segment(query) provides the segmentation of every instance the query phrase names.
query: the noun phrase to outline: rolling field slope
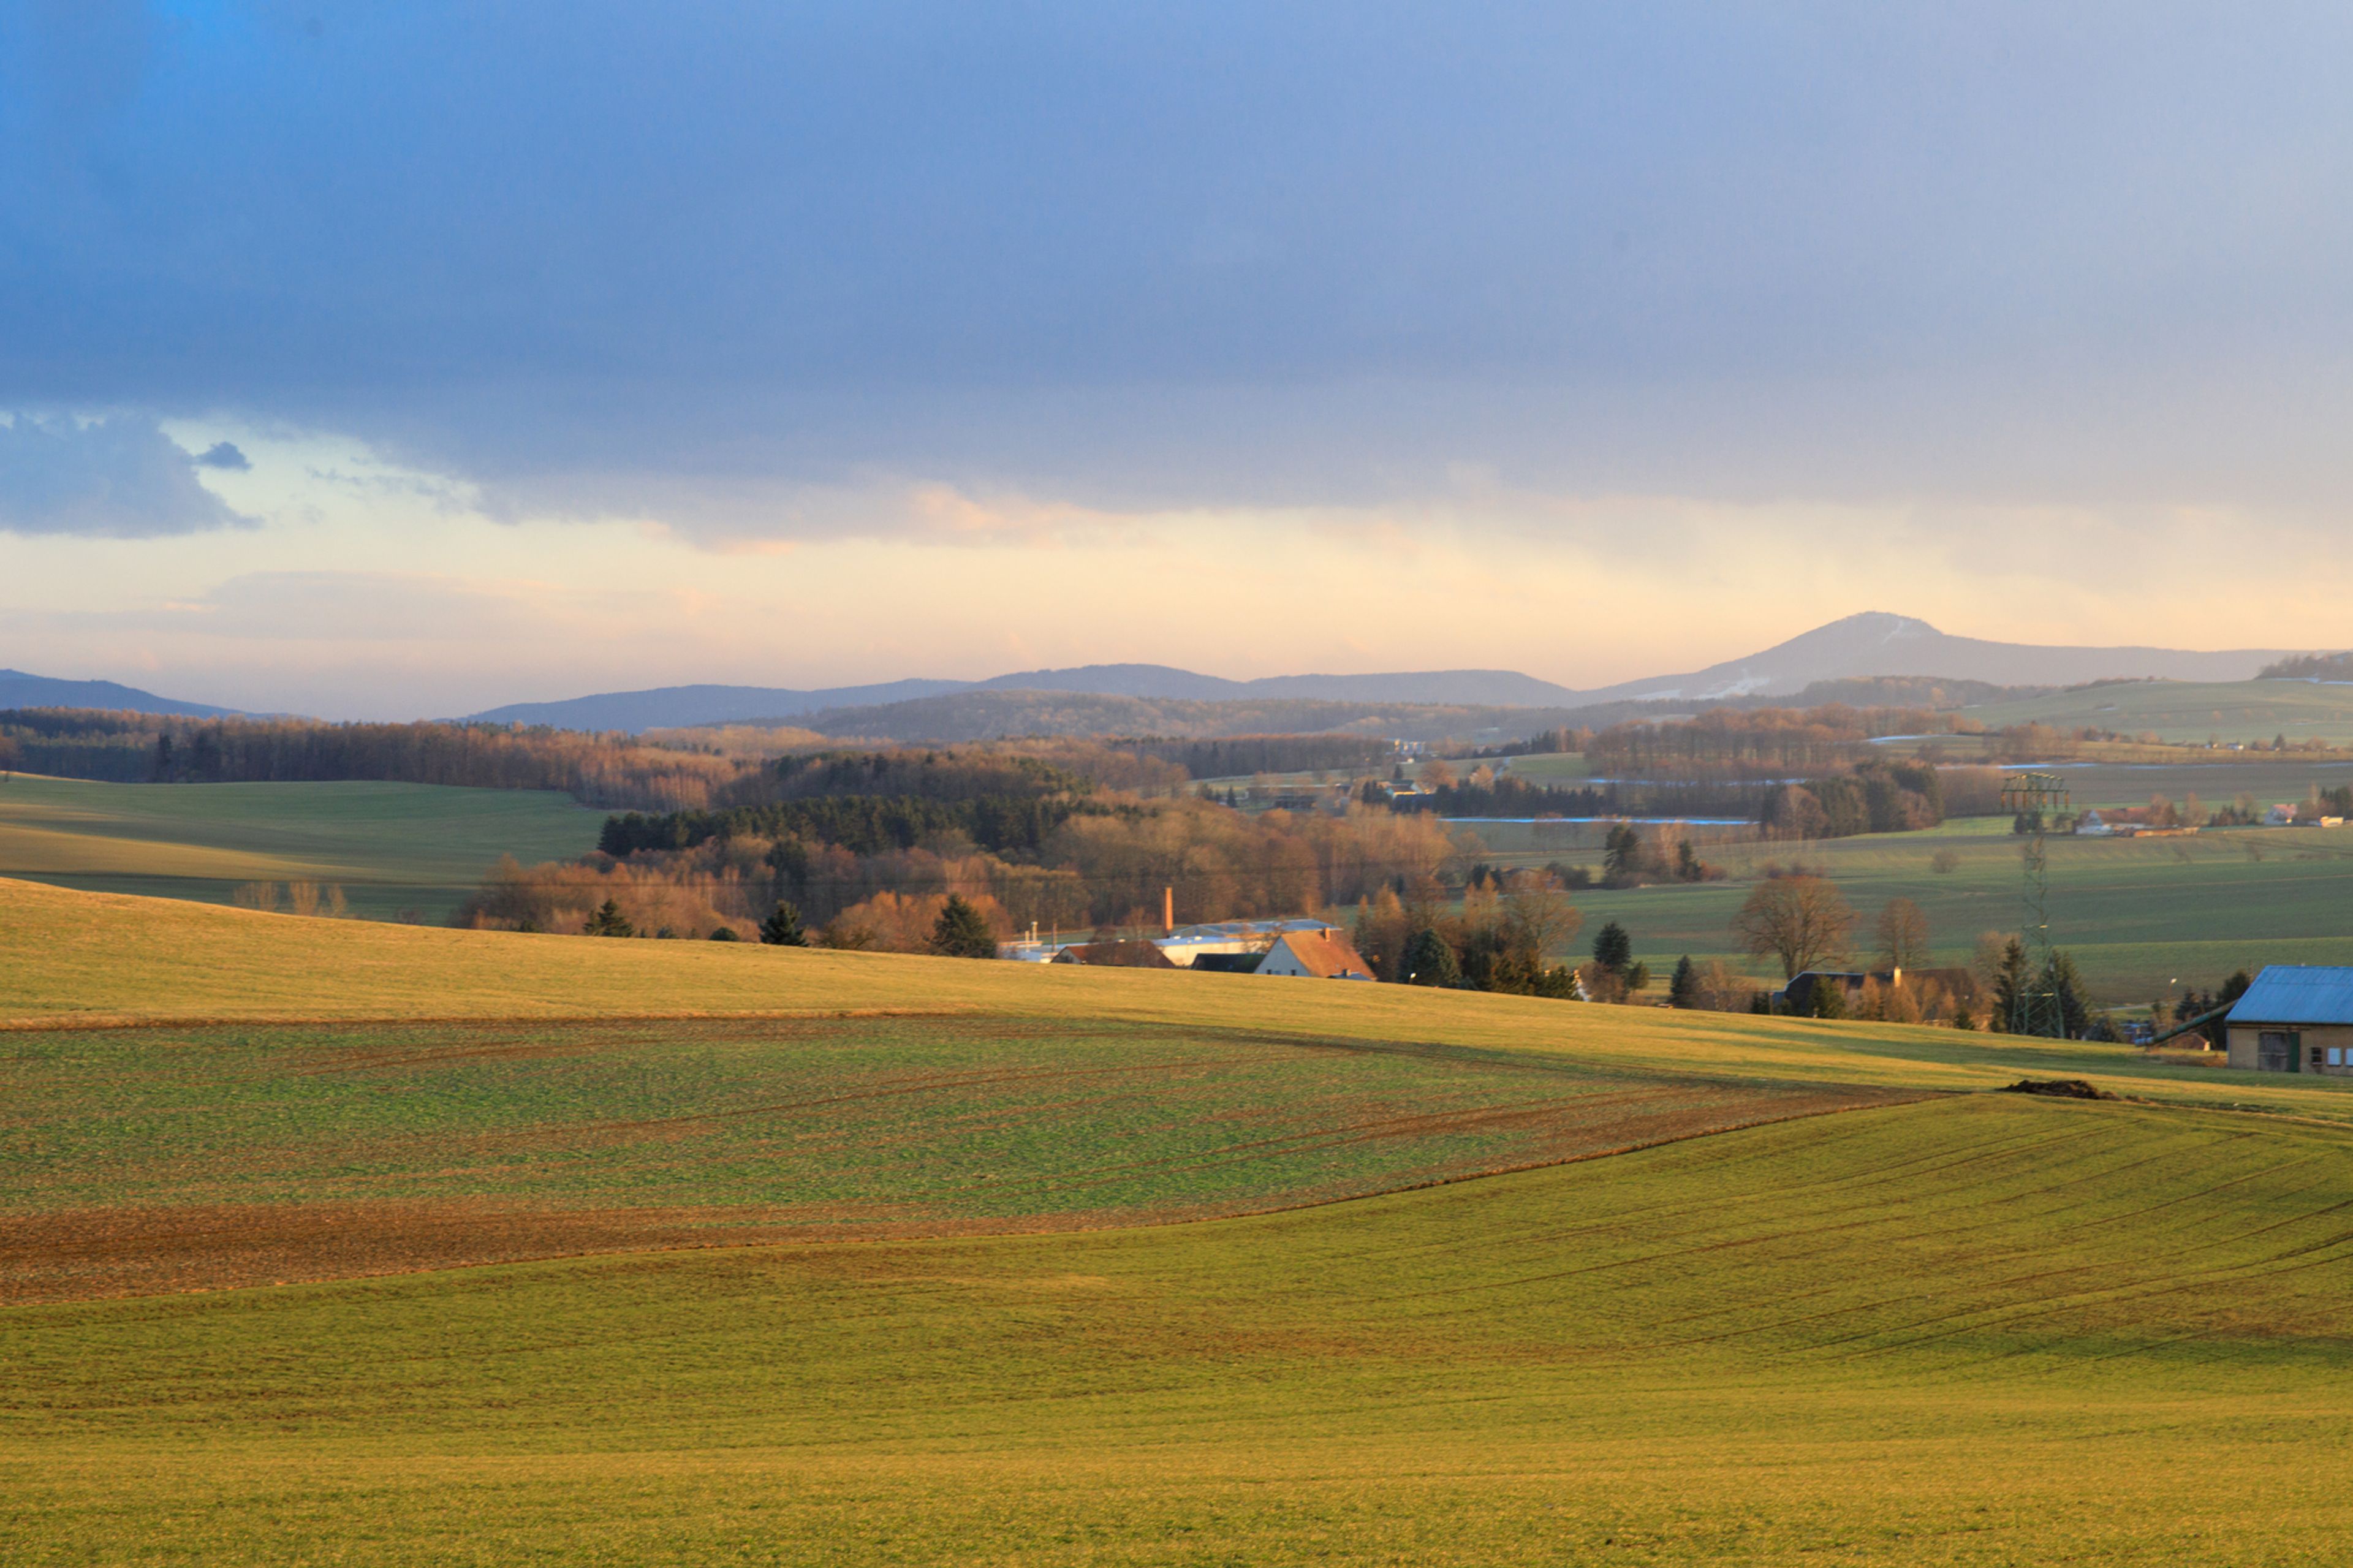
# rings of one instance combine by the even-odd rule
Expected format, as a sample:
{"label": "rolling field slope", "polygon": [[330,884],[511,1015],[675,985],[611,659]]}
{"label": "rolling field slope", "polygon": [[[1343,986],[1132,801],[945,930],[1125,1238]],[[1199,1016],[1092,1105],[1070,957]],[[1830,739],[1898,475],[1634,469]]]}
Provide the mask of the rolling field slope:
{"label": "rolling field slope", "polygon": [[2353,1528],[2353,1150],[2345,1132],[2161,1110],[1971,1097],[1756,1129],[1579,1164],[1260,1218],[1095,1234],[765,1248],[556,1262],[339,1284],[8,1310],[0,1315],[0,1556],[50,1564],[329,1563],[2329,1563]]}
{"label": "rolling field slope", "polygon": [[[1476,1564],[2336,1563],[2353,1519],[2353,1085],[2155,1062],[2120,1048],[1314,982],[443,931],[280,916],[0,882],[0,1562],[66,1564],[520,1563]],[[2090,1075],[2132,1100],[2073,1103],[1982,1092],[2025,1073]]]}
{"label": "rolling field slope", "polygon": [[0,876],[27,877],[75,888],[227,903],[240,884],[306,880],[342,886],[355,913],[386,921],[410,909],[437,922],[449,914],[503,852],[525,861],[574,858],[593,848],[603,816],[560,794],[378,783],[121,784],[15,774],[0,784]]}
{"label": "rolling field slope", "polygon": [[845,1019],[865,1015],[1027,1019],[1094,1027],[1147,1026],[1390,1046],[1466,1047],[1559,1057],[1588,1067],[1792,1083],[1963,1091],[1993,1089],[2023,1074],[2081,1076],[2149,1100],[2264,1109],[2332,1120],[2353,1112],[2353,1094],[2337,1083],[2156,1060],[2133,1048],[1900,1026],[1600,1006],[1507,995],[1189,973],[1002,963],[878,953],[452,931],[318,920],[60,889],[0,879],[0,922],[12,945],[0,974],[0,1049],[11,1049],[18,1073],[57,1071],[105,1028],[231,1023],[464,1025],[763,1018]]}
{"label": "rolling field slope", "polygon": [[1583,1157],[1735,1126],[1908,1099],[1905,1090],[1639,1069],[1548,1053],[1397,1044],[1167,1025],[944,1016],[705,1022],[166,1029],[0,1034],[0,1301],[319,1279],[583,1252],[783,1239],[1099,1226],[1266,1210]]}
{"label": "rolling field slope", "polygon": [[2087,726],[2129,734],[2154,732],[2165,741],[2190,743],[2268,742],[2280,733],[2295,742],[2318,739],[2339,746],[2353,742],[2353,685],[2274,679],[2221,683],[2152,681],[2066,690],[2010,702],[1983,704],[1964,710],[1990,730],[2033,721],[2064,729]]}
{"label": "rolling field slope", "polygon": [[[2353,828],[2213,831],[2186,837],[2114,840],[2059,837],[2049,840],[2050,913],[2053,940],[2076,958],[2096,999],[2109,1005],[2143,1004],[2166,994],[2174,977],[2209,990],[2235,969],[2274,963],[2353,964]],[[1702,850],[1737,879],[1727,882],[1577,891],[1587,941],[1604,921],[1619,920],[1633,937],[1636,951],[1662,977],[1680,954],[1718,959],[1778,984],[1779,973],[1734,950],[1730,921],[1755,885],[1749,875],[1768,862],[1802,862],[1831,876],[1862,918],[1854,941],[1858,957],[1871,951],[1873,921],[1890,898],[1913,899],[1930,921],[1938,963],[1967,964],[1980,931],[2015,931],[2022,926],[2021,847],[2005,820],[1968,817],[1929,831],[1788,844],[1730,845]],[[1477,827],[1498,865],[1544,865],[1549,858],[1588,859],[1547,847],[1542,826]],[[1934,858],[1948,849],[1956,868],[1938,873]]]}

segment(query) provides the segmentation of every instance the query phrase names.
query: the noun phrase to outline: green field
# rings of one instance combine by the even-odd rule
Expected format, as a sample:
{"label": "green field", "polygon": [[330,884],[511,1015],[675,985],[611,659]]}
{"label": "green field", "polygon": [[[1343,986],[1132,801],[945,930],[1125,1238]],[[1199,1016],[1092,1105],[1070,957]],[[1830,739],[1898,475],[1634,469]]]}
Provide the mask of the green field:
{"label": "green field", "polygon": [[340,886],[355,915],[391,921],[406,911],[433,922],[447,918],[503,852],[527,862],[577,857],[594,848],[603,816],[560,794],[379,783],[120,784],[18,774],[0,784],[0,876],[29,878],[76,888],[227,903],[245,884],[306,881]]}
{"label": "green field", "polygon": [[[2049,912],[2053,941],[2075,956],[2097,1000],[2112,1005],[2144,1004],[2166,994],[2173,979],[2208,990],[2234,970],[2274,963],[2353,963],[2353,829],[2250,829],[2215,830],[2187,837],[2106,840],[2057,837],[2049,840]],[[1954,819],[1933,831],[1789,844],[1750,843],[1707,847],[1704,855],[1732,873],[1727,882],[1577,891],[1586,942],[1603,921],[1617,919],[1633,937],[1637,954],[1662,973],[1682,954],[1718,958],[1778,984],[1778,971],[1735,951],[1730,922],[1764,864],[1800,862],[1827,871],[1861,915],[1857,956],[1868,956],[1872,920],[1889,899],[1905,896],[1919,905],[1931,922],[1939,963],[1967,963],[1980,931],[2017,931],[2024,924],[2021,846],[2003,818]],[[1498,864],[1542,866],[1563,852],[1537,837],[1543,827],[1472,827]],[[1952,872],[1934,870],[1935,856],[1949,848],[1958,860]]]}
{"label": "green field", "polygon": [[2187,743],[2268,742],[2284,733],[2291,742],[2320,740],[2337,746],[2353,745],[2353,686],[2292,679],[2223,683],[2148,681],[2064,690],[2018,701],[1981,704],[1961,711],[1989,729],[2034,722],[2066,729],[2090,726],[2130,735],[2150,732],[2168,742]]}
{"label": "green field", "polygon": [[40,1563],[2330,1563],[2353,1526],[2353,1318],[2342,1212],[2353,1200],[2346,1134],[2147,1110],[1971,1098],[1781,1125],[1555,1169],[1262,1218],[1084,1235],[675,1253],[131,1301],[12,1309],[0,1321],[0,1552]]}
{"label": "green field", "polygon": [[[2168,1063],[2116,1047],[1314,982],[447,931],[298,919],[0,882],[0,1272],[19,1301],[0,1310],[0,1561],[42,1564],[843,1563],[2327,1563],[2353,1526],[2353,1083]],[[2087,1104],[1985,1093],[2021,1074],[2083,1074],[2130,1098]]]}
{"label": "green field", "polygon": [[1279,1208],[1574,1159],[1725,1128],[1896,1100],[1901,1089],[1645,1069],[1553,1051],[1448,1047],[1161,1025],[965,1016],[545,1025],[228,1026],[0,1033],[0,1100],[15,1107],[0,1152],[0,1301],[259,1282],[657,1246],[1146,1223]]}

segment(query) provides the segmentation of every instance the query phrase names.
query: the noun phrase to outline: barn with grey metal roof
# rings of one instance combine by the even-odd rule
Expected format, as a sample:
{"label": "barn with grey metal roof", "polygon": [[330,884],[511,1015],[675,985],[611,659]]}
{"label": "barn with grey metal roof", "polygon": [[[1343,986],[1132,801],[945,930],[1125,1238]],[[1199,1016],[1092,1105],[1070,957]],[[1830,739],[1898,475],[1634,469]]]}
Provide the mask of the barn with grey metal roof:
{"label": "barn with grey metal roof", "polygon": [[2229,1060],[2232,1067],[2257,1070],[2353,1076],[2353,966],[2271,965],[2263,969],[2248,991],[2232,1005],[2227,1022]]}

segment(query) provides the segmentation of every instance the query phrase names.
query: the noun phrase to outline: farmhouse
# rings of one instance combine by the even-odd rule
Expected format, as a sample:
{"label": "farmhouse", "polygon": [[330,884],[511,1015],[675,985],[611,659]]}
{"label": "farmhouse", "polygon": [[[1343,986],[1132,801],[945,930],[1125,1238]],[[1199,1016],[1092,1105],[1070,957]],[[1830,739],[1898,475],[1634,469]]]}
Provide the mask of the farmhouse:
{"label": "farmhouse", "polygon": [[1808,1016],[1816,1012],[1817,988],[1835,985],[1841,989],[1850,1007],[1861,997],[1866,982],[1874,981],[1884,990],[1905,989],[1942,1000],[1973,1001],[1978,988],[1974,975],[1966,968],[1894,968],[1866,972],[1805,971],[1791,978],[1782,989],[1773,993],[1770,1001],[1774,1012]]}
{"label": "farmhouse", "polygon": [[1336,930],[1327,929],[1313,931],[1292,931],[1282,936],[1261,953],[1203,954],[1191,965],[1198,971],[1371,981],[1373,977],[1366,962]]}
{"label": "farmhouse", "polygon": [[2200,829],[2196,824],[2181,824],[2170,814],[2160,820],[2149,807],[2115,807],[2086,810],[2077,820],[2073,832],[2078,836],[2134,837],[2170,837],[2196,833]]}
{"label": "farmhouse", "polygon": [[1244,969],[1255,968],[1254,961],[1285,933],[1332,934],[1336,929],[1319,920],[1295,919],[1231,921],[1176,928],[1164,937],[1152,939],[1172,963],[1179,967],[1196,967],[1201,958],[1216,955],[1244,956],[1254,962]]}
{"label": "farmhouse", "polygon": [[1256,973],[1369,981],[1373,979],[1368,965],[1349,942],[1335,931],[1317,933],[1296,931],[1286,933],[1273,944],[1257,968]]}
{"label": "farmhouse", "polygon": [[1176,967],[1155,943],[1146,941],[1103,941],[1062,946],[1050,962],[1054,963],[1169,969]]}
{"label": "farmhouse", "polygon": [[2263,969],[2252,986],[2232,1007],[2227,1021],[2228,1062],[2233,1068],[2353,1076],[2353,968],[2274,964]]}

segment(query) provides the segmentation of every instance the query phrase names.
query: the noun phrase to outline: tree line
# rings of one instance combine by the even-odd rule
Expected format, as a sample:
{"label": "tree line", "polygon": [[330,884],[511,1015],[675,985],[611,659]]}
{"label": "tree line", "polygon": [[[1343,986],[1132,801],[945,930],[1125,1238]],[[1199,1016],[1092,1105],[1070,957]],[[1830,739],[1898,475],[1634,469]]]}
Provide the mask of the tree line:
{"label": "tree line", "polygon": [[1714,816],[1755,820],[1768,798],[1769,787],[1762,784],[1641,781],[1568,785],[1533,783],[1507,773],[1497,777],[1482,766],[1461,781],[1437,763],[1424,769],[1426,784],[1419,791],[1392,797],[1393,809],[1455,817],[1570,817]]}
{"label": "tree line", "polygon": [[0,713],[0,732],[12,745],[18,769],[63,776],[132,784],[374,781],[567,792],[588,804],[666,809],[704,804],[742,772],[737,763],[700,753],[649,746],[620,735],[476,723],[335,723],[297,719],[191,719],[97,710],[38,710]]}
{"label": "tree line", "polygon": [[1933,828],[1945,819],[1944,794],[1936,767],[1924,761],[1872,757],[1844,772],[1782,786],[1767,795],[1757,820],[1768,837],[1818,839]]}
{"label": "tree line", "polygon": [[1598,771],[1652,777],[1721,776],[1818,768],[1852,761],[1871,740],[1884,736],[1971,732],[1974,722],[1947,712],[1918,708],[1857,708],[1832,702],[1813,708],[1715,708],[1687,720],[1616,724],[1593,736],[1584,753]]}
{"label": "tree line", "polygon": [[[461,923],[503,929],[577,930],[588,912],[614,897],[638,929],[705,936],[719,925],[745,930],[781,901],[793,903],[816,928],[844,939],[868,929],[880,947],[903,947],[923,918],[908,906],[955,894],[985,910],[1002,933],[1022,929],[1158,930],[1164,889],[1171,889],[1179,923],[1302,914],[1356,900],[1396,881],[1459,871],[1466,849],[1437,820],[1356,805],[1343,815],[1274,810],[1252,816],[1192,797],[1153,799],[1103,791],[1085,797],[1045,796],[1060,819],[1030,845],[1015,833],[993,848],[954,825],[902,844],[895,832],[866,849],[835,840],[830,832],[869,806],[819,796],[814,813],[746,812],[732,831],[678,847],[659,843],[534,867],[502,862],[462,911]],[[897,813],[885,797],[871,809]]]}

